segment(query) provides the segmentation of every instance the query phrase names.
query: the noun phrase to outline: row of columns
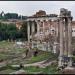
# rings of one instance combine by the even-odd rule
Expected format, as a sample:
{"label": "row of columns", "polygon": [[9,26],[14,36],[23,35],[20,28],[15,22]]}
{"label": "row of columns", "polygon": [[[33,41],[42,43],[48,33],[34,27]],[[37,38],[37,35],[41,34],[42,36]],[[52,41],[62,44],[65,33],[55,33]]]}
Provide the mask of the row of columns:
{"label": "row of columns", "polygon": [[[59,66],[63,66],[63,62],[64,64],[63,59],[64,61],[63,56],[69,57],[70,59],[68,63],[68,66],[72,66],[72,60],[71,62],[72,52],[72,46],[71,48],[72,44],[71,45],[72,37],[72,29],[71,22],[72,22],[71,18],[60,18],[60,48],[59,61]],[[64,20],[65,20],[65,21],[64,22]],[[65,28],[65,31],[64,30]],[[64,34],[65,33],[65,36]]]}
{"label": "row of columns", "polygon": [[[66,19],[60,18],[59,24],[58,27],[58,36],[60,32],[60,49],[59,62],[59,66],[64,64],[63,63],[62,61],[64,59],[62,58],[64,55],[70,57],[71,57],[71,43],[72,33],[71,20],[70,18]],[[30,42],[30,25],[28,21],[28,42]],[[40,31],[40,27],[39,24],[40,26],[40,21],[35,22],[37,23],[37,30],[38,36]],[[35,31],[35,26],[34,21],[31,26],[33,27],[31,27],[32,29],[32,33],[36,32]],[[43,24],[43,33],[44,31],[44,27],[45,29],[44,25],[44,21]],[[56,39],[57,40],[56,36],[56,32],[55,35],[55,40],[57,43]],[[65,32],[64,31],[65,28]],[[63,34],[65,33],[65,35]],[[50,26],[49,25],[49,27],[50,27]],[[60,30],[60,31],[59,32],[59,30]],[[54,46],[54,48],[55,48],[55,47]]]}
{"label": "row of columns", "polygon": [[[72,26],[71,27],[72,17],[71,16],[63,17],[62,15],[64,15],[64,11],[62,11],[60,14],[61,16],[59,17],[59,20],[57,20],[58,21],[57,28],[56,28],[56,25],[55,25],[55,29],[56,30],[54,36],[55,38],[54,39],[55,42],[57,42],[58,41],[60,47],[59,49],[60,50],[60,53],[59,53],[59,66],[62,66],[64,62],[63,62],[63,56],[70,57],[71,58],[72,55],[71,53],[73,52],[71,50],[72,48],[71,48],[71,40],[72,40]],[[36,21],[36,24],[37,24],[37,32],[40,37],[40,23],[41,23],[41,21]],[[28,42],[30,42],[30,25],[28,21],[28,25],[27,25],[28,26]],[[35,25],[34,22],[32,22],[32,25],[31,25],[32,27],[31,28],[33,28],[31,29],[33,34],[35,32]],[[51,24],[50,25],[51,21],[47,21],[49,24],[48,25],[49,25],[49,31],[51,33]],[[44,29],[45,29],[45,24],[43,20],[43,33],[44,33]],[[72,65],[71,59],[69,60],[69,64],[68,65],[71,66]],[[67,15],[69,15],[68,12]],[[57,40],[57,38],[59,39]],[[56,29],[57,29],[57,30]],[[64,31],[65,30],[65,31]],[[57,32],[57,33],[56,32]],[[38,38],[38,37],[37,37]],[[50,40],[50,39],[49,40]],[[51,41],[50,41],[51,42]],[[51,44],[51,43],[50,43]],[[53,46],[53,45],[52,45]]]}
{"label": "row of columns", "polygon": [[[27,22],[27,27],[28,29],[27,29],[28,30],[27,33],[28,33],[28,41],[30,43],[30,26],[31,26],[31,34],[33,34],[35,32],[35,25],[34,22],[36,22],[37,25],[37,34],[40,36],[40,24],[41,24],[41,21],[31,21],[32,23],[29,22],[29,21]],[[48,29],[50,34],[51,33],[51,25],[53,25],[51,24],[52,21],[51,20],[47,21],[48,22],[48,27],[50,28]],[[45,21],[42,21],[43,24],[43,32],[45,37],[45,32],[44,29],[45,29]],[[56,31],[55,32],[54,36],[55,38],[54,38],[54,41],[56,41],[57,42],[57,35],[58,35],[58,32],[56,33]],[[56,48],[54,43],[54,51],[53,52],[56,50]],[[56,25],[58,26],[57,24],[54,25],[55,26],[55,30],[56,30]],[[51,45],[52,43],[48,43],[49,45],[53,46],[53,45]],[[52,40],[50,40],[48,42],[51,42]],[[53,22],[57,22],[58,20]],[[34,42],[32,41],[32,43]],[[42,38],[41,39],[42,40]],[[31,25],[30,24],[31,24]],[[58,30],[58,29],[57,29]],[[38,38],[38,37],[37,37]],[[39,37],[40,38],[40,37]],[[50,37],[49,37],[50,38]],[[38,41],[37,41],[38,42]],[[53,49],[53,48],[52,49]]]}

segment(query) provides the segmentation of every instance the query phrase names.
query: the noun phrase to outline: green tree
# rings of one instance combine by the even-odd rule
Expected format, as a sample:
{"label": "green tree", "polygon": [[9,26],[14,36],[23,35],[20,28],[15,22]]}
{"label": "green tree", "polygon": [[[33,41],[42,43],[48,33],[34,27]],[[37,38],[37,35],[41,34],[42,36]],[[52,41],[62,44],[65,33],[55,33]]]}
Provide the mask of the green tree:
{"label": "green tree", "polygon": [[22,38],[26,40],[27,40],[27,22],[23,22],[22,26],[20,32],[21,30],[22,36]]}
{"label": "green tree", "polygon": [[9,40],[16,40],[16,36],[17,36],[18,29],[17,29],[15,24],[9,24],[7,28],[7,31]]}
{"label": "green tree", "polygon": [[17,29],[15,24],[6,24],[0,23],[0,40],[8,40],[6,39],[12,40],[16,40],[17,38],[18,29]]}
{"label": "green tree", "polygon": [[18,14],[16,13],[7,13],[3,16],[7,19],[18,19]]}

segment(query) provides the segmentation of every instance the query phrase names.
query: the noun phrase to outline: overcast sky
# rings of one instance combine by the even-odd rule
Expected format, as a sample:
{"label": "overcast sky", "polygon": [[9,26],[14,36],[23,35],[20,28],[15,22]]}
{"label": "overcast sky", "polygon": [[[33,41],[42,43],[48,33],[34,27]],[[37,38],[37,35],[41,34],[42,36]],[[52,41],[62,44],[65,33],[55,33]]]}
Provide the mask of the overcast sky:
{"label": "overcast sky", "polygon": [[8,12],[13,13],[17,13],[22,15],[29,16],[34,14],[39,10],[45,10],[47,14],[53,14],[51,13],[58,14],[59,14],[60,10],[60,8],[65,8],[71,11],[72,13],[72,15],[74,18],[75,21],[75,1],[0,1],[0,12],[3,11],[6,13]]}

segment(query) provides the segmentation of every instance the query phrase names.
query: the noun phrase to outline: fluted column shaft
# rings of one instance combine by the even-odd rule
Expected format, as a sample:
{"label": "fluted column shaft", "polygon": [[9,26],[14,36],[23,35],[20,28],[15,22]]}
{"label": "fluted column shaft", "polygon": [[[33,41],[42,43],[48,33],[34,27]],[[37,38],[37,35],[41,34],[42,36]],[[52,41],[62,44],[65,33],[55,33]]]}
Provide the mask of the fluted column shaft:
{"label": "fluted column shaft", "polygon": [[59,61],[59,66],[62,66],[63,65],[62,62],[63,57],[62,59],[63,53],[63,19],[61,17],[60,22],[60,48]]}
{"label": "fluted column shaft", "polygon": [[72,20],[68,19],[68,56],[71,56],[72,50],[72,42],[71,44],[72,40],[72,30],[71,21]]}
{"label": "fluted column shaft", "polygon": [[30,25],[28,21],[27,24],[27,30],[28,38],[28,42],[30,42]]}
{"label": "fluted column shaft", "polygon": [[64,55],[67,56],[68,56],[68,20],[69,19],[65,18],[65,24],[64,22],[65,26],[65,29],[64,34],[65,32],[64,41],[65,45],[64,43],[65,46],[63,47],[65,47],[64,51]]}
{"label": "fluted column shaft", "polygon": [[35,25],[33,21],[32,22],[32,33],[36,32],[35,31]]}

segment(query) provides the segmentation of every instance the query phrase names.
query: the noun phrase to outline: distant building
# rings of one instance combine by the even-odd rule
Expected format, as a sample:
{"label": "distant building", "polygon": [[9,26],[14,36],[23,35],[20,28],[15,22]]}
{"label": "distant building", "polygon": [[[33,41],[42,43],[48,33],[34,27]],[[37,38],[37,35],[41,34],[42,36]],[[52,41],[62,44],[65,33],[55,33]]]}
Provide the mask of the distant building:
{"label": "distant building", "polygon": [[42,16],[46,15],[46,12],[42,10],[37,11],[39,12],[35,12],[37,13],[32,16]]}

